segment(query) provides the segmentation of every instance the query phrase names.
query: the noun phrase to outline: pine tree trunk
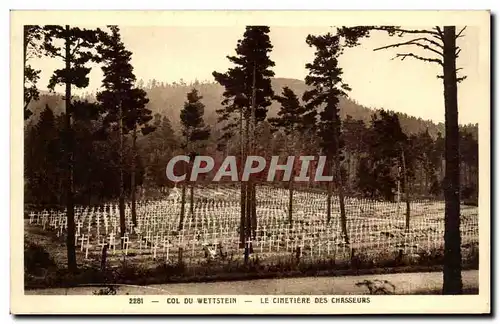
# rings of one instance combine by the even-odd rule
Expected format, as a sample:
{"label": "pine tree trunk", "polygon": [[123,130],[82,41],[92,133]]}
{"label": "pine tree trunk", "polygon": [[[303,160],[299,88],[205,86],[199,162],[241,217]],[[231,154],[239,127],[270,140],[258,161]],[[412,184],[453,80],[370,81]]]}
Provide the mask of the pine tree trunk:
{"label": "pine tree trunk", "polygon": [[252,183],[252,211],[251,218],[252,240],[255,240],[256,238],[257,222],[256,203],[256,184],[254,183]]}
{"label": "pine tree trunk", "polygon": [[352,178],[351,171],[351,153],[349,152],[350,153],[346,153],[347,157],[347,184],[346,186],[348,191],[352,190],[351,189],[351,182]]}
{"label": "pine tree trunk", "polygon": [[190,215],[193,222],[195,220],[194,211],[194,185],[192,182],[190,185]]}
{"label": "pine tree trunk", "polygon": [[[331,220],[331,210],[333,185],[332,181],[329,181],[327,184],[327,223],[329,224]],[[332,164],[331,159],[333,159],[329,156],[326,163],[328,166],[327,170],[331,171],[329,170],[333,169],[331,167]]]}
{"label": "pine tree trunk", "polygon": [[182,184],[181,195],[181,204],[180,215],[179,220],[178,231],[180,231],[183,229],[183,225],[185,216],[185,210],[186,192],[186,184],[185,180]]}
{"label": "pine tree trunk", "polygon": [[[246,183],[240,180],[240,229],[239,233],[240,241],[239,247],[244,249],[245,245],[245,236],[246,202]],[[244,165],[245,161],[245,155],[244,144],[245,138],[243,130],[244,116],[243,112],[243,108],[240,108],[240,121],[239,125],[240,143],[240,170],[243,170]],[[242,176],[242,173],[239,175]]]}
{"label": "pine tree trunk", "polygon": [[136,145],[137,135],[136,128],[135,126],[133,130],[132,145],[132,150],[133,154],[131,172],[131,204],[132,222],[134,227],[138,226],[137,225],[136,208],[136,166],[137,152]]}
{"label": "pine tree trunk", "polygon": [[[245,153],[246,160],[248,156],[253,154],[253,140],[255,137],[255,121],[256,99],[256,64],[254,61],[253,70],[252,78],[253,76],[252,89],[251,102],[250,121],[246,123],[245,135],[246,135],[245,145],[246,155]],[[245,240],[248,241],[252,238],[252,230],[254,226],[253,218],[256,213],[255,206],[255,189],[251,175],[246,184],[246,223]],[[245,243],[245,265],[247,262],[252,248],[251,243]]]}
{"label": "pine tree trunk", "polygon": [[245,246],[245,234],[246,212],[246,182],[241,181],[240,196],[240,230],[239,234],[240,240],[240,248],[244,248]]}
{"label": "pine tree trunk", "polygon": [[466,188],[470,186],[469,171],[468,173],[469,166],[467,162],[464,162],[464,184],[462,185],[465,189]]}
{"label": "pine tree trunk", "polygon": [[121,100],[120,99],[119,106],[119,212],[120,230],[121,246],[123,249],[123,238],[125,235],[126,230],[125,223],[125,211],[124,188],[124,174],[123,151],[123,112]]}
{"label": "pine tree trunk", "polygon": [[[69,80],[66,80],[65,89],[65,102],[66,112],[65,116],[66,140],[66,146],[67,150],[66,155],[66,166],[67,170],[66,179],[66,201],[67,223],[67,232],[66,243],[67,247],[68,269],[71,272],[76,272],[77,266],[75,247],[75,226],[74,213],[73,190],[73,136],[71,110],[71,84]],[[70,32],[69,25],[65,25],[65,67],[68,74],[70,70],[70,65],[71,55],[70,48],[71,46],[69,37]]]}
{"label": "pine tree trunk", "polygon": [[446,160],[445,175],[445,228],[444,239],[445,243],[443,277],[443,294],[448,295],[453,294],[462,294],[461,261],[460,211],[460,189],[459,146],[458,109],[457,94],[456,59],[456,41],[455,26],[444,26],[444,40],[443,38],[444,52],[443,76],[445,105],[445,156]]}
{"label": "pine tree trunk", "polygon": [[[294,186],[295,166],[295,159],[292,165],[290,179],[288,184],[289,190],[288,214],[288,222],[290,226],[292,226],[293,218],[293,192]],[[294,147],[296,143],[295,136],[295,129],[292,127],[291,131],[292,135],[291,145],[289,142],[287,146],[289,154],[294,154],[295,153],[293,147]]]}
{"label": "pine tree trunk", "polygon": [[294,185],[293,176],[293,172],[292,170],[292,175],[290,180],[289,183],[289,194],[288,213],[288,221],[291,227],[293,220],[293,183]]}
{"label": "pine tree trunk", "polygon": [[340,217],[342,232],[344,238],[344,242],[349,245],[349,237],[347,229],[347,223],[345,205],[344,192],[342,175],[341,170],[341,166],[339,152],[337,152],[336,157],[335,170],[336,180],[338,191],[340,211]]}
{"label": "pine tree trunk", "polygon": [[424,193],[427,194],[429,190],[429,172],[430,174],[429,169],[427,166],[427,162],[425,162],[424,177]]}
{"label": "pine tree trunk", "polygon": [[409,186],[407,170],[405,157],[404,150],[401,150],[402,161],[403,167],[403,176],[405,196],[406,205],[405,224],[405,228],[406,232],[409,232],[410,228],[410,203]]}

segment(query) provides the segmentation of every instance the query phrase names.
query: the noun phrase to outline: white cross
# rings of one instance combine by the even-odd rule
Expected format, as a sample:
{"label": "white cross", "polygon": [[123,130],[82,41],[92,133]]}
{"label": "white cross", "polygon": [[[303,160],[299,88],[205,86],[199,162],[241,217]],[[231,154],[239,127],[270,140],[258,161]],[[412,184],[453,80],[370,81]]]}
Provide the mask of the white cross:
{"label": "white cross", "polygon": [[129,238],[127,234],[124,235],[126,236],[121,237],[121,240],[123,240],[123,243],[125,247],[125,255],[128,255],[129,242]]}
{"label": "white cross", "polygon": [[81,230],[82,224],[79,220],[76,225],[77,231],[76,230],[76,235],[79,235]]}
{"label": "white cross", "polygon": [[115,239],[115,235],[113,232],[109,234],[109,242],[110,248],[112,245],[113,249],[113,254],[115,254],[116,244]]}
{"label": "white cross", "polygon": [[79,239],[81,242],[81,251],[83,251],[84,246],[84,242],[86,238],[86,235],[84,234],[82,234]]}
{"label": "white cross", "polygon": [[88,253],[90,244],[89,243],[89,236],[86,236],[86,240],[85,253],[85,259],[88,260]]}

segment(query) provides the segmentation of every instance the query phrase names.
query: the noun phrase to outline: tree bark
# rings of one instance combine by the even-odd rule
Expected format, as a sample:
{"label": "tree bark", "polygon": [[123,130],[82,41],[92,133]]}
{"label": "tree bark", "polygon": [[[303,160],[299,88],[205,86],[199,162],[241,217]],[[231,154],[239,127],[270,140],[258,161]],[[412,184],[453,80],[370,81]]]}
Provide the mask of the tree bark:
{"label": "tree bark", "polygon": [[[66,181],[66,198],[67,220],[67,232],[66,243],[67,247],[68,269],[71,272],[76,272],[77,266],[75,247],[75,226],[74,213],[73,190],[73,143],[72,120],[71,95],[71,84],[70,80],[65,80],[65,101],[66,113],[65,117],[66,139],[66,166],[67,170]],[[65,68],[68,74],[70,73],[71,53],[70,29],[69,25],[65,25]]]}
{"label": "tree bark", "polygon": [[133,154],[131,172],[131,204],[132,222],[134,227],[137,226],[136,209],[136,165],[137,153],[136,144],[137,136],[136,127],[134,127],[132,137],[132,150]]}
{"label": "tree bark", "polygon": [[119,102],[119,111],[118,115],[119,121],[119,210],[120,232],[120,239],[121,243],[120,245],[122,249],[124,243],[123,238],[125,235],[126,230],[125,217],[125,209],[124,186],[124,178],[123,147],[123,109],[122,104],[120,99]]}
{"label": "tree bark", "polygon": [[196,220],[195,219],[194,212],[194,184],[192,183],[190,183],[190,213],[192,221]]}
{"label": "tree bark", "polygon": [[[245,134],[246,132],[245,146],[246,152],[245,157],[248,158],[248,156],[253,154],[254,147],[255,129],[256,92],[256,65],[255,61],[253,65],[251,102],[250,117],[250,121],[246,125]],[[246,213],[245,217],[246,221],[245,242],[251,239],[254,226],[254,218],[256,218],[255,193],[255,189],[252,176],[250,176],[246,184]],[[245,243],[245,265],[248,261],[248,258],[252,248],[251,243]]]}
{"label": "tree bark", "polygon": [[[290,226],[292,226],[293,220],[293,196],[294,186],[295,166],[295,159],[292,165],[290,178],[289,183],[289,192],[288,213],[288,222]],[[287,147],[289,154],[293,154],[295,157],[296,137],[296,131],[292,125],[291,133],[292,135],[291,142],[293,143],[288,143]]]}
{"label": "tree bark", "polygon": [[186,186],[184,182],[182,185],[181,194],[181,198],[180,215],[178,229],[179,231],[183,229],[183,225],[185,216],[185,210]]}
{"label": "tree bark", "polygon": [[349,245],[349,237],[347,229],[347,222],[345,206],[344,192],[343,181],[342,177],[340,155],[339,157],[340,152],[337,152],[335,160],[336,160],[335,167],[336,180],[338,192],[339,199],[340,215],[340,219],[341,223],[342,233],[344,237],[344,242]]}
{"label": "tree bark", "polygon": [[[239,235],[240,241],[239,247],[244,249],[245,245],[245,227],[246,205],[246,184],[240,179],[240,228]],[[240,108],[239,134],[240,136],[240,164],[239,169],[242,170],[244,166],[245,160],[244,156],[245,152],[244,145],[245,137],[243,123],[244,125],[244,119],[243,108]],[[239,176],[242,177],[242,172]]]}
{"label": "tree bark", "polygon": [[405,228],[406,232],[409,232],[410,228],[410,203],[409,186],[405,155],[404,151],[402,148],[401,152],[403,168],[403,177],[404,185],[405,197],[406,205],[405,224]]}
{"label": "tree bark", "polygon": [[[329,224],[331,220],[331,211],[332,197],[333,185],[332,181],[329,181],[327,184],[327,223]],[[328,174],[329,173],[330,173],[332,161],[331,162],[332,158],[329,156],[326,163],[328,166],[327,170],[329,170]]]}
{"label": "tree bark", "polygon": [[254,183],[252,183],[252,189],[251,187],[252,193],[252,200],[251,219],[251,224],[252,236],[252,240],[256,240],[257,222],[256,203],[256,184]]}
{"label": "tree bark", "polygon": [[293,172],[292,170],[291,180],[290,178],[289,185],[289,194],[288,213],[288,221],[290,225],[292,225],[293,219],[293,183],[294,185],[293,176]]}
{"label": "tree bark", "polygon": [[456,56],[456,35],[455,26],[445,26],[443,40],[443,75],[445,110],[445,157],[446,161],[445,174],[445,228],[444,239],[445,243],[443,277],[443,294],[462,294],[461,263],[460,209],[460,189],[459,148],[458,106],[457,97]]}
{"label": "tree bark", "polygon": [[[186,184],[187,178],[186,180],[182,182],[181,197],[181,202],[180,213],[178,229],[179,231],[183,229],[183,226],[185,214],[185,210],[186,190]],[[184,174],[186,170],[186,165],[184,163]]]}

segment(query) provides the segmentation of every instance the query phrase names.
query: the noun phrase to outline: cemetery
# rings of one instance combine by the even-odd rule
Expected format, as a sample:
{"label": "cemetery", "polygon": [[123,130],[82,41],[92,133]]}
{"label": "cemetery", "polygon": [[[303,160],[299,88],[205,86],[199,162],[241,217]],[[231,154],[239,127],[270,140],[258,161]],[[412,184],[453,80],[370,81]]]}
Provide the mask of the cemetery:
{"label": "cemetery", "polygon": [[[257,186],[257,225],[255,233],[246,243],[251,247],[250,264],[265,271],[280,271],[284,264],[298,264],[311,270],[318,264],[324,268],[347,267],[362,267],[383,268],[387,266],[386,262],[400,258],[406,266],[421,265],[423,259],[430,260],[441,253],[444,247],[444,201],[413,201],[410,205],[411,214],[409,231],[405,230],[405,203],[387,202],[345,197],[349,241],[347,245],[341,234],[338,201],[334,195],[332,202],[332,217],[330,223],[326,223],[326,194],[298,191],[294,193],[293,222],[288,224],[288,190],[263,186]],[[223,272],[249,271],[249,265],[243,266],[243,250],[239,245],[240,211],[239,189],[235,188],[208,188],[194,187],[194,215],[190,214],[189,199],[187,195],[183,226],[179,231],[180,203],[180,189],[174,188],[164,200],[137,201],[137,226],[133,227],[130,206],[126,206],[126,233],[121,237],[118,204],[108,204],[101,206],[79,206],[75,208],[75,240],[78,264],[85,266],[102,265],[103,249],[106,253],[105,268],[110,269],[122,267],[124,263],[144,267],[161,265],[166,272],[177,269],[182,263],[182,274],[200,276]],[[67,220],[64,211],[42,209],[27,211],[26,226],[54,235],[61,242],[65,241]],[[472,206],[461,206],[462,256],[465,262],[478,254],[478,209]]]}

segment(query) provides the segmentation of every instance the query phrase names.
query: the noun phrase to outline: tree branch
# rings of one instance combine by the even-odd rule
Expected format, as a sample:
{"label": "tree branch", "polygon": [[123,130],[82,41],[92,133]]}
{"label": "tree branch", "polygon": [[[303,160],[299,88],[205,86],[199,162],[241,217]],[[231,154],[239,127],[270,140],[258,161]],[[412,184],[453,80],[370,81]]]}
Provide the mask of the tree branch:
{"label": "tree branch", "polygon": [[467,27],[468,26],[464,26],[456,36],[456,39],[460,38],[458,37],[463,37],[462,32],[463,34],[463,32]]}
{"label": "tree branch", "polygon": [[383,49],[394,48],[402,46],[411,45],[415,45],[431,51],[443,57],[443,53],[437,50],[430,47],[430,46],[419,43],[416,41],[424,40],[433,43],[437,44],[441,49],[443,47],[442,46],[433,41],[430,40],[426,38],[417,38],[406,42],[398,43],[389,45],[374,49],[374,51],[382,50]]}
{"label": "tree branch", "polygon": [[78,42],[73,49],[73,51],[71,53],[71,57],[73,57],[76,52],[82,43],[82,42],[79,38]]}
{"label": "tree branch", "polygon": [[438,36],[439,34],[436,32],[429,30],[411,30],[399,28],[395,27],[393,28],[389,26],[383,26],[381,27],[376,27],[372,28],[375,30],[392,31],[399,33],[400,33],[400,36],[407,33],[408,34],[427,34],[434,35]]}
{"label": "tree branch", "polygon": [[424,61],[429,62],[437,63],[442,66],[443,64],[441,60],[432,58],[428,58],[419,56],[412,53],[398,53],[393,59],[397,58],[401,58],[402,62],[406,57],[412,57],[416,59]]}
{"label": "tree branch", "polygon": [[438,35],[439,36],[442,41],[444,37],[444,36],[443,32],[439,26],[434,27],[436,28]]}
{"label": "tree branch", "polygon": [[58,53],[53,53],[55,54],[51,54],[55,57],[59,57],[63,59],[64,61],[65,59],[65,58],[62,54]]}
{"label": "tree branch", "polygon": [[[466,79],[468,77],[466,76],[458,77],[457,75],[457,84],[458,83],[459,83]],[[461,70],[463,70],[463,68],[457,68],[455,71],[456,75]],[[439,79],[443,79],[443,75],[437,75],[438,80]]]}

